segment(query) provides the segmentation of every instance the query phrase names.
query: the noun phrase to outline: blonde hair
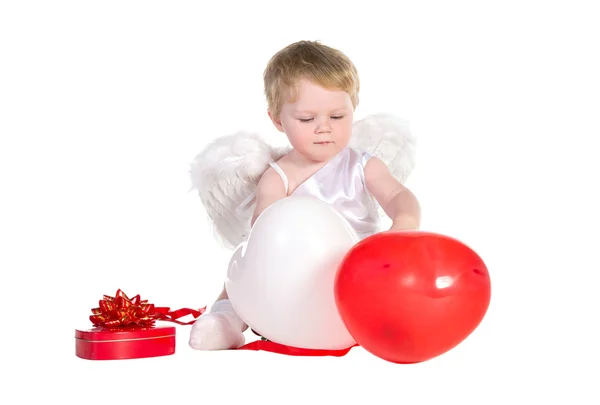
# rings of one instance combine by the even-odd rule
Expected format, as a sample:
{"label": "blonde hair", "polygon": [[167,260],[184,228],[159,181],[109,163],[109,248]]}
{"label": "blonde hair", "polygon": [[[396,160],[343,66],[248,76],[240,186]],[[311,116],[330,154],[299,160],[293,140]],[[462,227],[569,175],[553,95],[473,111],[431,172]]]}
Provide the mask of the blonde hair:
{"label": "blonde hair", "polygon": [[360,85],[358,73],[356,67],[346,55],[338,50],[322,44],[317,41],[300,41],[289,45],[277,52],[270,60],[264,72],[264,89],[269,111],[276,117],[280,117],[281,107],[286,100],[295,101],[297,94],[297,84],[300,79],[307,79],[318,85],[328,89],[345,91],[349,94],[354,108],[358,106]]}

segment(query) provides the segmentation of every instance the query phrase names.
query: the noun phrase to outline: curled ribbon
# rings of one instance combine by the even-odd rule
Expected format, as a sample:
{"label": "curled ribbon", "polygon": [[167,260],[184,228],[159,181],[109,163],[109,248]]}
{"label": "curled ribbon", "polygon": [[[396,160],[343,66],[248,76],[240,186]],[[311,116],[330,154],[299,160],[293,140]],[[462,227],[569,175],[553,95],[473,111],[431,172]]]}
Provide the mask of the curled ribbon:
{"label": "curled ribbon", "polygon": [[[96,327],[116,328],[117,327],[150,327],[154,325],[157,320],[169,321],[182,325],[189,325],[193,323],[195,319],[205,312],[206,307],[196,310],[184,308],[173,311],[168,307],[156,307],[147,301],[141,299],[139,294],[130,299],[122,290],[118,289],[114,297],[106,295],[100,300],[98,308],[93,308],[90,320]],[[178,319],[188,315],[192,315],[194,320],[187,322],[178,321]]]}

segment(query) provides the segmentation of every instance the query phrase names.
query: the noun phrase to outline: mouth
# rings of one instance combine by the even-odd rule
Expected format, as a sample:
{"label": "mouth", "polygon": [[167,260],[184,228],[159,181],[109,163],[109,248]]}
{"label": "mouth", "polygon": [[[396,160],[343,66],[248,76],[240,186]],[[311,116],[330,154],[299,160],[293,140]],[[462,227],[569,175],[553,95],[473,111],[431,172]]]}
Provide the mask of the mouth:
{"label": "mouth", "polygon": [[334,142],[332,141],[321,141],[319,142],[314,142],[314,144],[321,145],[330,144]]}

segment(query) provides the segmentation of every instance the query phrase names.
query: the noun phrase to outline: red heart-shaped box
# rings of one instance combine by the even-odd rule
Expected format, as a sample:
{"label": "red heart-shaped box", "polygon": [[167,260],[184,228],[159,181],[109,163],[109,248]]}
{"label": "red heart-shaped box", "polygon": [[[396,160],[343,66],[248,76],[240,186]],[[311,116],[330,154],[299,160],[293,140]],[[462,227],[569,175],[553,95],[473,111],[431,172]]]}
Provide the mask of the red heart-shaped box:
{"label": "red heart-shaped box", "polygon": [[87,330],[76,330],[75,336],[76,344],[76,356],[87,360],[112,360],[142,358],[171,355],[175,353],[176,337],[176,327],[122,328],[105,328],[99,327]]}

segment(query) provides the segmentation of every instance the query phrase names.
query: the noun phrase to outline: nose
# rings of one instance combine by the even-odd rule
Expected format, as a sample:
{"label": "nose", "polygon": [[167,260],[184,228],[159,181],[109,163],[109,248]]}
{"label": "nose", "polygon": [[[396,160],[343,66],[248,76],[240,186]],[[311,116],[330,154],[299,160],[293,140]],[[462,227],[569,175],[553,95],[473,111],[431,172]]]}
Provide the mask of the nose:
{"label": "nose", "polygon": [[319,120],[318,124],[316,128],[316,133],[320,134],[323,133],[327,133],[331,132],[331,128],[330,123],[328,118],[324,118],[320,120]]}

